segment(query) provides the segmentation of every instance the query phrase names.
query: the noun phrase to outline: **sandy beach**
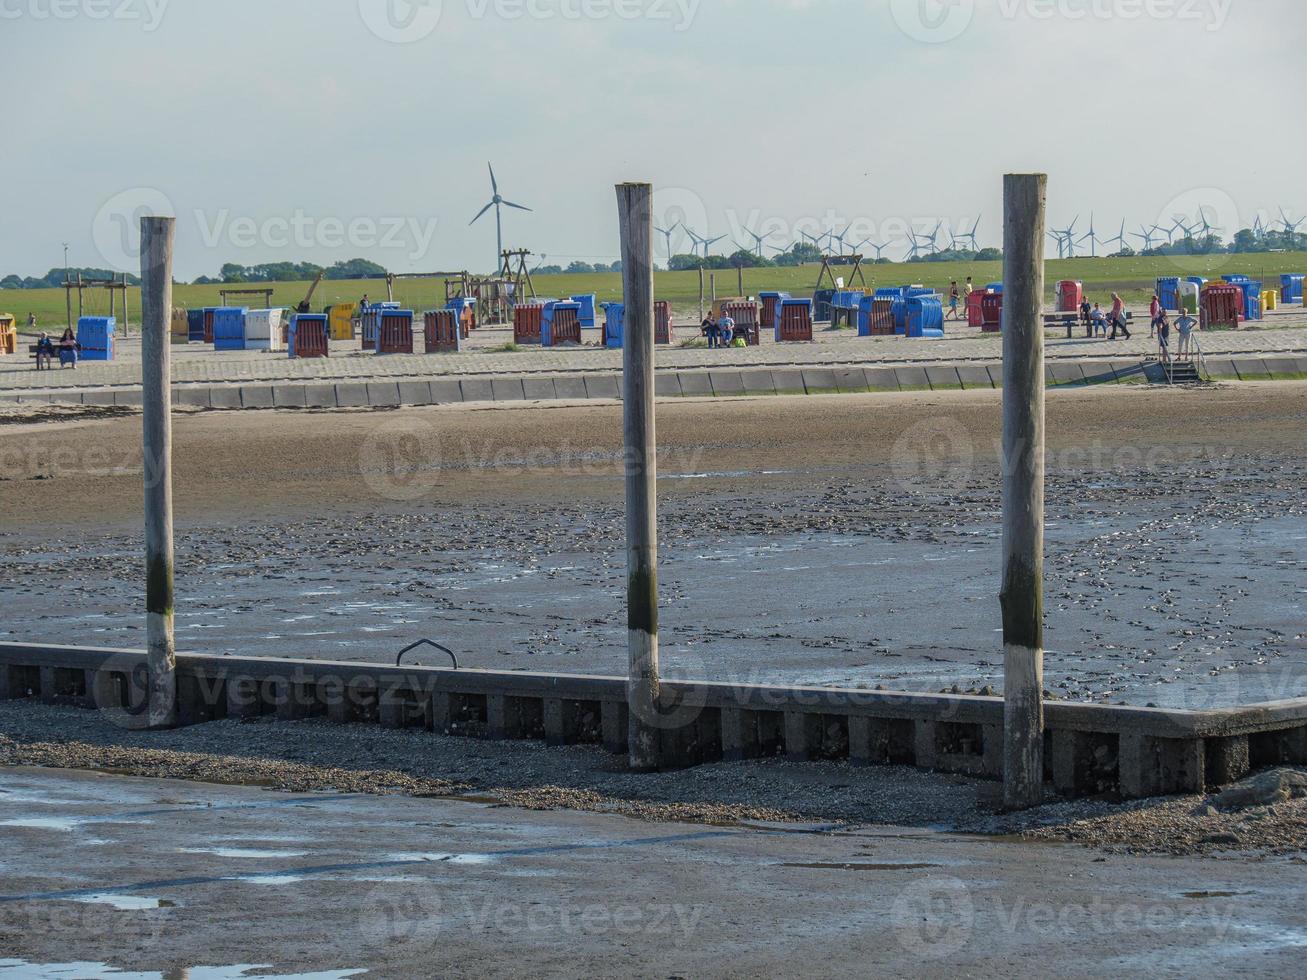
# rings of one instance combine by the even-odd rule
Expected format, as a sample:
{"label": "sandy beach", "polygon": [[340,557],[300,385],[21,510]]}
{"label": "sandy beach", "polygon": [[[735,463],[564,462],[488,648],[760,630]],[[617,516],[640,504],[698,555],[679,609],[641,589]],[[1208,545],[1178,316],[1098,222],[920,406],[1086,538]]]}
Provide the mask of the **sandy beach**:
{"label": "sandy beach", "polygon": [[[433,408],[392,411],[202,413],[177,418],[178,642],[184,650],[378,661],[423,635],[448,643],[467,666],[602,673],[623,672],[620,405],[505,408]],[[998,607],[998,391],[687,402],[660,405],[663,644],[668,673],[683,676],[927,690],[1001,688]],[[1302,696],[1307,658],[1301,625],[1306,387],[1246,384],[1198,391],[1114,388],[1054,392],[1049,399],[1049,688],[1059,698],[1198,708]],[[139,415],[85,418],[49,407],[58,419],[5,424],[0,582],[7,639],[140,647]]]}

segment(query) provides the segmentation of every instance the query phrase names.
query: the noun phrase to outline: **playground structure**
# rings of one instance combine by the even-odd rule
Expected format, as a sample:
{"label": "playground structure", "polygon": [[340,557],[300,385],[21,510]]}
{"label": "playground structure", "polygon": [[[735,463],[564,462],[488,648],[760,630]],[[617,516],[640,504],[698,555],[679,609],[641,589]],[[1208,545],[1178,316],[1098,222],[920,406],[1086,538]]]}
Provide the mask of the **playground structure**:
{"label": "playground structure", "polygon": [[494,276],[479,276],[469,272],[391,273],[386,274],[387,299],[389,303],[396,303],[396,285],[406,280],[444,280],[445,303],[464,299],[470,303],[475,321],[473,325],[502,326],[514,322],[514,310],[517,306],[535,304],[536,292],[528,266],[528,260],[532,253],[525,249],[509,249],[502,252],[499,270]]}
{"label": "playground structure", "polygon": [[[229,302],[231,297],[243,298],[248,297],[261,298],[263,302],[256,308],[267,309],[272,307],[272,299],[275,291],[270,288],[223,288],[219,290],[221,307],[230,307],[243,304]],[[320,282],[320,278],[314,283]]]}
{"label": "playground structure", "polygon": [[[124,336],[130,336],[130,317],[128,307],[129,284],[127,275],[123,274],[121,278],[95,279],[85,279],[79,272],[74,280],[66,278],[64,283],[68,321],[70,325],[81,320],[86,315],[85,290],[103,290],[107,293],[108,309],[104,315],[117,321],[118,297],[121,293],[122,330]],[[75,321],[72,315],[72,290],[77,291],[77,317]]]}

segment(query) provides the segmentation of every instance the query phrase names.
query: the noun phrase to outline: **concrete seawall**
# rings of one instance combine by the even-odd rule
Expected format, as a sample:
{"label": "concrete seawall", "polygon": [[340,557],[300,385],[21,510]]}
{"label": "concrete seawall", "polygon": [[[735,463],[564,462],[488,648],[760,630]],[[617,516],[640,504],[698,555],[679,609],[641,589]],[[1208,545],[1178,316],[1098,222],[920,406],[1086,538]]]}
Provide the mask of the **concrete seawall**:
{"label": "concrete seawall", "polygon": [[[377,381],[190,384],[173,386],[173,404],[199,409],[339,409],[561,400],[620,400],[621,374],[592,372],[567,375],[501,375]],[[901,366],[685,369],[659,371],[655,377],[658,398],[683,398],[993,389],[1001,386],[1001,363],[969,363]],[[1143,384],[1156,379],[1157,365],[1133,360],[1056,360],[1046,366],[1046,379],[1050,389],[1107,384]],[[1211,379],[1220,382],[1287,380],[1307,380],[1307,356],[1216,357],[1205,362]],[[0,404],[67,404],[95,406],[139,406],[142,398],[139,385],[78,389],[53,389],[0,393]]]}
{"label": "concrete seawall", "polygon": [[[624,678],[380,665],[309,660],[182,655],[178,659],[180,724],[191,725],[227,718],[273,714],[287,721],[319,716],[338,723],[370,724],[492,739],[539,739],[551,744],[597,744],[616,754],[625,753],[628,722]],[[1002,777],[1003,700],[996,697],[917,694],[711,682],[670,682],[664,685],[667,713],[657,721],[669,767],[687,767],[716,761],[781,756],[794,760],[846,759],[858,765],[893,764],[993,778]],[[1047,777],[1059,792],[1071,797],[1115,792],[1126,798],[1199,792],[1240,779],[1257,766],[1307,763],[1307,698],[1220,710],[1188,711],[1057,702],[1047,704]],[[0,698],[72,703],[105,711],[126,728],[140,727],[145,655],[142,651],[0,643]]]}

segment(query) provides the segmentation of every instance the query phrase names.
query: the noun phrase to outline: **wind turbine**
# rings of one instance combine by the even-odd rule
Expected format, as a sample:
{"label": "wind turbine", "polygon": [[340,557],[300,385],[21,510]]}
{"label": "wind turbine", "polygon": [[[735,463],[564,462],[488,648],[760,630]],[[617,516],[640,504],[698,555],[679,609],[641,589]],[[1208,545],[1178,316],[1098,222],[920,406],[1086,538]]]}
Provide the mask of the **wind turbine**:
{"label": "wind turbine", "polygon": [[877,244],[868,239],[869,240],[863,244],[870,244],[871,248],[875,250],[878,262],[881,260],[883,251],[888,247],[888,243],[884,244]]}
{"label": "wind turbine", "polygon": [[1091,245],[1091,258],[1097,258],[1097,245],[1099,241],[1096,234],[1094,215],[1091,211],[1091,218],[1088,233],[1079,239],[1079,242],[1089,241]]}
{"label": "wind turbine", "polygon": [[1184,232],[1185,238],[1181,240],[1193,239],[1192,238],[1197,226],[1191,227],[1185,223],[1185,215],[1176,215],[1174,222],[1171,228],[1168,232],[1168,240],[1173,235],[1180,232]]}
{"label": "wind turbine", "polygon": [[531,208],[508,201],[502,197],[499,191],[493,167],[488,163],[493,195],[491,201],[469,222],[469,227],[474,224],[493,207],[495,211],[497,238],[497,252],[495,268],[499,269],[503,260],[503,247],[501,205],[526,211],[532,211]]}
{"label": "wind turbine", "polygon": [[1298,227],[1304,223],[1307,219],[1300,219],[1296,222],[1290,222],[1287,214],[1282,207],[1280,209],[1281,217],[1285,227],[1285,232],[1288,237],[1288,245],[1290,250],[1294,249]]}
{"label": "wind turbine", "polygon": [[1048,237],[1053,237],[1057,244],[1058,252],[1058,259],[1065,259],[1065,239],[1062,234],[1054,231],[1048,231]]}
{"label": "wind turbine", "polygon": [[1221,230],[1211,225],[1205,214],[1205,207],[1199,207],[1198,212],[1199,224],[1202,229],[1204,236],[1207,237],[1211,235],[1213,231]]}
{"label": "wind turbine", "polygon": [[844,255],[844,249],[848,246],[847,237],[848,229],[838,235],[835,234],[832,226],[832,230],[828,234],[828,238],[832,244],[838,242],[839,244],[838,255]]}
{"label": "wind turbine", "polygon": [[933,232],[928,236],[923,236],[923,240],[928,241],[931,247],[931,251],[936,254],[939,250],[937,239],[944,222],[941,218]]}
{"label": "wind turbine", "polygon": [[1266,231],[1265,224],[1260,213],[1257,217],[1252,229],[1255,241],[1260,241],[1264,239]]}
{"label": "wind turbine", "polygon": [[1079,215],[1077,215],[1074,221],[1065,229],[1051,229],[1053,234],[1061,237],[1063,243],[1059,245],[1060,257],[1065,258],[1075,258],[1075,243],[1074,236],[1076,226],[1079,220]]}
{"label": "wind turbine", "polygon": [[726,234],[709,239],[702,239],[701,243],[704,249],[703,256],[705,259],[708,257],[711,246],[728,237]]}
{"label": "wind turbine", "polygon": [[1141,224],[1141,233],[1132,233],[1132,237],[1140,238],[1144,243],[1145,250],[1152,250],[1155,237],[1155,233],[1159,230],[1159,226],[1154,225],[1150,227]]}
{"label": "wind turbine", "polygon": [[972,230],[968,233],[958,236],[957,241],[969,242],[971,251],[978,252],[977,235],[981,218],[978,216]]}
{"label": "wind turbine", "polygon": [[1119,234],[1113,238],[1104,240],[1104,244],[1109,244],[1116,243],[1118,253],[1124,250],[1127,246],[1125,227],[1125,222],[1123,218],[1121,225]]}
{"label": "wind turbine", "polygon": [[810,243],[820,251],[821,249],[821,241],[823,236],[812,235],[804,231],[800,231],[799,234],[804,241]]}
{"label": "wind turbine", "polygon": [[913,230],[909,229],[908,233],[910,240],[908,259],[918,258],[922,249],[921,241]]}
{"label": "wind turbine", "polygon": [[690,254],[694,255],[697,254],[698,250],[705,240],[688,227],[682,224],[683,229],[692,240],[692,246]]}
{"label": "wind turbine", "polygon": [[762,236],[755,233],[748,229],[745,229],[745,233],[754,239],[756,244],[756,253],[759,258],[763,258],[763,249],[766,236]]}
{"label": "wind turbine", "polygon": [[673,255],[672,240],[672,236],[681,224],[678,222],[669,229],[655,228],[656,232],[665,236],[667,254],[669,261]]}

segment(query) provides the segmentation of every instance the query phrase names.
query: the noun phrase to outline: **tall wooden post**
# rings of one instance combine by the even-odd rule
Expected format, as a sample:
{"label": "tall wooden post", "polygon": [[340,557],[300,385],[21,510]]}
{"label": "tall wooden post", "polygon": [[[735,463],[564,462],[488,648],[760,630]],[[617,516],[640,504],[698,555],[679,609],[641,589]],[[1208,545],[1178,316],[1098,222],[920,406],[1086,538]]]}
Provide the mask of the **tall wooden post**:
{"label": "tall wooden post", "polygon": [[703,268],[701,264],[698,269],[699,303],[699,320],[701,324],[704,319],[704,302],[705,292]]}
{"label": "tall wooden post", "polygon": [[737,266],[737,296],[743,297],[745,296],[743,284],[743,264]]}
{"label": "tall wooden post", "polygon": [[71,289],[68,284],[70,282],[68,274],[66,269],[65,276],[66,314],[67,322],[67,326],[73,328],[76,332],[76,325],[73,320],[72,313],[72,305],[71,301],[72,293]]}
{"label": "tall wooden post", "polygon": [[628,742],[630,767],[640,772],[658,769],[662,757],[657,721],[660,692],[658,641],[658,606],[656,484],[657,480],[654,384],[654,344],[652,184],[628,183],[617,186],[622,253],[625,312],[623,389],[628,577],[628,693],[629,719]]}
{"label": "tall wooden post", "polygon": [[1045,390],[1044,345],[1042,318],[1047,175],[1009,175],[1004,181],[1003,430],[1003,524],[1004,564],[1001,600],[1004,625],[1005,670],[1004,799],[1008,809],[1027,809],[1042,802],[1044,765],[1043,644],[1043,605]]}
{"label": "tall wooden post", "polygon": [[143,384],[147,635],[149,686],[148,719],[150,728],[170,727],[176,723],[177,688],[174,631],[174,566],[171,455],[170,354],[170,318],[172,303],[172,265],[175,219],[168,217],[142,217],[141,222],[142,372]]}

